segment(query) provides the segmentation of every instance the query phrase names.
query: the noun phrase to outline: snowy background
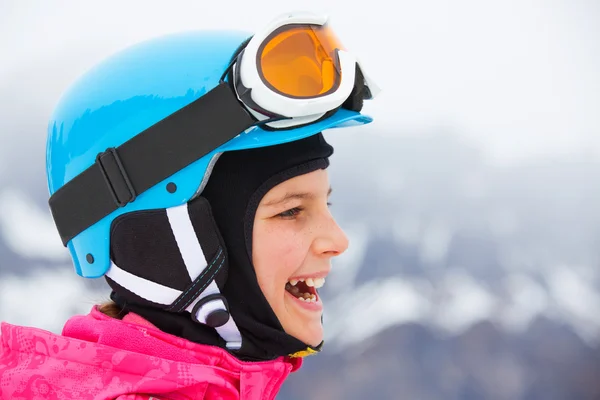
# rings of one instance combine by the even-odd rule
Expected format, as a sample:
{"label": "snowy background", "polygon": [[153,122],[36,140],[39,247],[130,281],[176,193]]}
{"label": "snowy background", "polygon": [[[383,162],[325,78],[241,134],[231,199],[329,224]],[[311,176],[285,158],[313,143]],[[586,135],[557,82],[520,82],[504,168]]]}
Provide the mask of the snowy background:
{"label": "snowy background", "polygon": [[599,1],[523,1],[427,0],[408,2],[368,1],[230,1],[224,10],[219,4],[196,1],[30,1],[0,0],[0,315],[0,320],[58,331],[68,317],[108,298],[104,281],[84,281],[76,276],[48,213],[44,166],[46,123],[61,92],[78,75],[110,53],[140,40],[182,30],[223,27],[253,31],[282,11],[302,9],[327,12],[344,44],[355,52],[384,91],[365,111],[377,119],[367,128],[332,132],[326,136],[337,149],[332,159],[333,210],[350,237],[351,249],[335,262],[333,274],[325,287],[327,345],[321,355],[306,359],[306,367],[287,382],[279,399],[600,399],[600,27]]}

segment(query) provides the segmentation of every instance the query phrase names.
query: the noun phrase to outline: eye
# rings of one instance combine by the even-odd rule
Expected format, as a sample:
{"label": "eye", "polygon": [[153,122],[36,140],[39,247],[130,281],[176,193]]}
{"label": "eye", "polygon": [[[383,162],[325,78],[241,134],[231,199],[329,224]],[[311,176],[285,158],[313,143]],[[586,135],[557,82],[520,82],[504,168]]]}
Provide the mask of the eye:
{"label": "eye", "polygon": [[277,215],[280,216],[278,217],[289,219],[296,217],[303,209],[302,207],[295,207],[293,208],[292,208]]}

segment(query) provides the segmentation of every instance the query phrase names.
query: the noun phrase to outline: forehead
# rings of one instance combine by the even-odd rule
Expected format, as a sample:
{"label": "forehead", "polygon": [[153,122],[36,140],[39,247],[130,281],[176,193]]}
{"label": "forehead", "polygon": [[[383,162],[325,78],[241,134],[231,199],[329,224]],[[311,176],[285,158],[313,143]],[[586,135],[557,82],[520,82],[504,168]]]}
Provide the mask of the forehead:
{"label": "forehead", "polygon": [[262,199],[268,202],[274,198],[282,196],[289,193],[304,193],[311,194],[315,196],[322,195],[327,195],[329,191],[329,180],[327,171],[322,169],[292,178],[281,183],[272,188]]}

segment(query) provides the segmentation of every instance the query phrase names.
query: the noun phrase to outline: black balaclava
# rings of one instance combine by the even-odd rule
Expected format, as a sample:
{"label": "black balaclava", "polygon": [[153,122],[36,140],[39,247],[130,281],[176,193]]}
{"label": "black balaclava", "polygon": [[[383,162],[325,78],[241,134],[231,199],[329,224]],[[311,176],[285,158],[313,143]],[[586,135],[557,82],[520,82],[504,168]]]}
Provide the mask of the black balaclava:
{"label": "black balaclava", "polygon": [[[228,303],[230,313],[242,336],[242,347],[231,352],[242,360],[267,360],[303,351],[312,347],[286,334],[259,287],[252,262],[252,233],[255,214],[260,201],[271,188],[288,179],[328,167],[333,148],[326,142],[321,133],[306,138],[284,144],[254,149],[226,152],[220,156],[204,189],[198,197],[188,203],[189,214],[198,240],[210,243],[211,253],[210,258],[225,265],[226,273],[218,274],[215,279]],[[114,221],[111,233],[111,256],[116,265],[134,274],[176,288],[184,289],[182,263],[176,244],[171,247],[172,235],[164,223],[164,210],[154,211],[150,210],[123,216]],[[196,342],[225,348],[225,342],[214,329],[194,321],[188,312],[178,312],[153,305],[107,277],[113,292],[110,297],[127,311],[132,311],[144,317],[163,331]]]}

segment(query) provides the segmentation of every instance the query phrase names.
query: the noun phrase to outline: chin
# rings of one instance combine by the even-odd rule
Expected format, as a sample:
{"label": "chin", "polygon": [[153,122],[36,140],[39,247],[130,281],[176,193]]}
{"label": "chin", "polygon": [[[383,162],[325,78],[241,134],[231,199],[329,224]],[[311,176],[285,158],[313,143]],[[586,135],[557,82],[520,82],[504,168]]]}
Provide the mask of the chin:
{"label": "chin", "polygon": [[296,328],[300,332],[296,335],[291,334],[304,343],[311,346],[315,347],[319,345],[323,340],[323,328],[320,320],[317,322],[310,322],[306,323],[301,326]]}

